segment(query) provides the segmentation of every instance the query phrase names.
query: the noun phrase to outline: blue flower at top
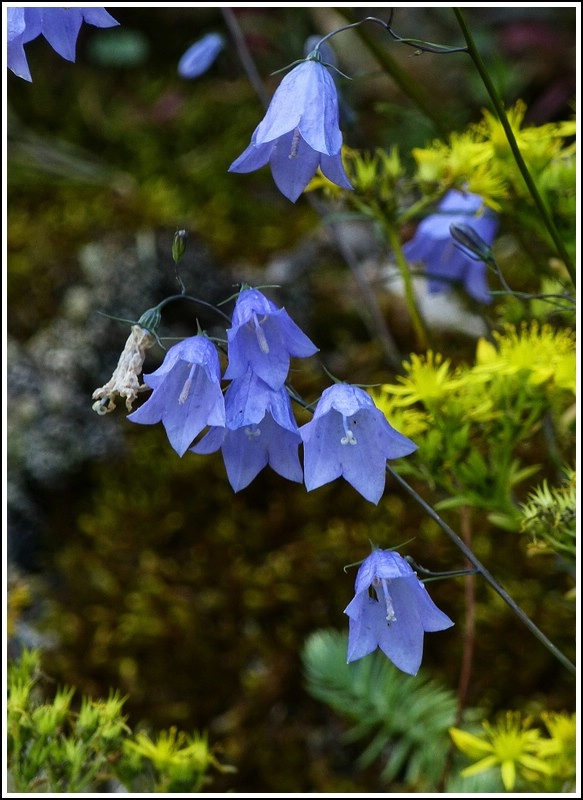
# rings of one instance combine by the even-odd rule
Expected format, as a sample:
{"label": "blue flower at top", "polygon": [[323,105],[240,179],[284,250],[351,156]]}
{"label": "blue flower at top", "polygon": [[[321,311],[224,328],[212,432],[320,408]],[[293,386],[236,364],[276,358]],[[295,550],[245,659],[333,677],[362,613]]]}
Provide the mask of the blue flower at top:
{"label": "blue flower at top", "polygon": [[207,34],[188,48],[180,59],[178,66],[178,73],[182,78],[189,79],[193,79],[201,75],[209,69],[225,46],[225,41],[223,36],[218,33],[212,32]]}
{"label": "blue flower at top", "polygon": [[245,173],[258,169],[269,163],[275,183],[281,192],[292,202],[296,201],[319,167],[329,180],[346,189],[353,189],[344,170],[341,156],[342,136],[339,126],[338,96],[334,81],[327,69],[319,60],[309,59],[301,63],[287,74],[276,91],[263,120],[254,131],[249,147],[231,164],[229,171]]}
{"label": "blue flower at top", "polygon": [[439,631],[450,627],[454,624],[448,616],[439,610],[407,561],[396,552],[376,549],[363,562],[358,571],[355,583],[355,596],[343,612],[349,617],[348,664],[373,652],[378,647],[401,670],[412,675],[417,674],[422,658],[424,633]]}
{"label": "blue flower at top", "polygon": [[39,8],[18,7],[7,9],[7,31],[8,45],[7,66],[18,76],[31,82],[32,78],[23,45],[42,34],[56,52],[67,60],[74,62],[76,55],[76,43],[79,31],[83,22],[99,27],[110,27],[120,24],[102,7],[69,7],[65,8],[43,7]]}
{"label": "blue flower at top", "polygon": [[453,283],[462,283],[468,294],[479,302],[490,303],[491,299],[486,278],[486,264],[482,261],[476,261],[457,247],[450,231],[450,224],[465,224],[470,226],[488,245],[492,244],[498,228],[498,219],[496,214],[485,206],[479,195],[452,190],[447,193],[439,204],[436,213],[430,215],[420,223],[413,238],[403,246],[404,255],[410,263],[418,262],[423,263],[428,280],[429,292],[436,293],[451,290]]}
{"label": "blue flower at top", "polygon": [[224,378],[235,379],[244,375],[249,368],[273,389],[281,389],[289,373],[290,356],[307,357],[316,353],[318,349],[293,321],[284,309],[276,306],[257,289],[244,289],[238,296],[232,318],[232,327],[227,330],[228,346],[228,365]]}
{"label": "blue flower at top", "polygon": [[317,405],[312,420],[299,429],[304,445],[304,469],[305,483],[309,492],[342,476],[364,497],[371,502],[377,504],[381,498],[385,485],[387,459],[392,459],[408,455],[418,449],[414,443],[391,426],[384,415],[375,405],[369,394],[359,387],[343,384],[335,384],[324,391]]}
{"label": "blue flower at top", "polygon": [[228,478],[233,489],[236,493],[248,485],[267,464],[279,474],[290,480],[301,483],[303,475],[298,453],[301,438],[291,410],[290,398],[285,388],[273,390],[249,369],[244,376],[232,381],[225,394],[226,427],[213,428],[190,450],[198,454],[207,454],[221,449]]}
{"label": "blue flower at top", "polygon": [[143,424],[155,424],[162,421],[171,445],[180,456],[184,454],[195,438],[207,426],[225,426],[224,400],[220,384],[221,379],[219,358],[215,347],[209,339],[201,334],[180,342],[169,349],[162,364],[155,372],[143,375],[145,384],[153,389],[153,393],[143,405],[127,417],[133,422]]}

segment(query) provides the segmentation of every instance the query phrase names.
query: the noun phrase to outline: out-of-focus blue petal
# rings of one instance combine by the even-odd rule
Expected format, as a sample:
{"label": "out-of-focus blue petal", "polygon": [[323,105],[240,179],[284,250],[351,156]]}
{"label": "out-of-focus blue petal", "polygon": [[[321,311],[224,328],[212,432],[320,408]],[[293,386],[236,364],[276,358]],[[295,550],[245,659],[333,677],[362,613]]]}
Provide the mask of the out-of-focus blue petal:
{"label": "out-of-focus blue petal", "polygon": [[188,48],[181,58],[178,64],[178,73],[182,78],[189,79],[193,79],[198,77],[209,69],[225,46],[225,41],[223,35],[213,32],[207,34]]}
{"label": "out-of-focus blue petal", "polygon": [[429,292],[436,293],[451,290],[455,283],[462,283],[467,293],[479,302],[490,303],[491,299],[486,278],[486,263],[474,260],[456,246],[450,230],[451,224],[467,224],[477,232],[489,247],[492,243],[498,228],[498,219],[496,214],[484,206],[482,199],[477,195],[452,189],[444,197],[438,206],[436,213],[430,215],[420,223],[414,237],[403,246],[403,252],[408,261],[412,263],[419,262],[423,264],[428,281]]}

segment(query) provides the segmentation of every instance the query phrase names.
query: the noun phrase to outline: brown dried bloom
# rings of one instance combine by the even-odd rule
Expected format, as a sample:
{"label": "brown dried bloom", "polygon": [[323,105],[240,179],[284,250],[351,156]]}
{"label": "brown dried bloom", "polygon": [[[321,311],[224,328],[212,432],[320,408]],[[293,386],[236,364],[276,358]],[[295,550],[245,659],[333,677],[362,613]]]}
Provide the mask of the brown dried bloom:
{"label": "brown dried bloom", "polygon": [[130,412],[138,393],[148,388],[144,385],[139,383],[138,377],[141,373],[145,357],[145,351],[153,346],[157,338],[148,330],[138,325],[134,325],[110,380],[103,386],[94,391],[92,397],[96,402],[92,405],[92,409],[102,416],[114,410],[116,406],[115,401],[118,396],[126,398],[126,407]]}

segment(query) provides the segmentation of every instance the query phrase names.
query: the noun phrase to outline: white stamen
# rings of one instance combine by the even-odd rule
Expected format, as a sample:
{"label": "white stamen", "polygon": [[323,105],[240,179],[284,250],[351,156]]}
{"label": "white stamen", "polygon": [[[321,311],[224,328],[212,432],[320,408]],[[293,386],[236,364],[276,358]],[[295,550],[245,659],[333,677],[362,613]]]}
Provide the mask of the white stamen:
{"label": "white stamen", "polygon": [[[257,339],[261,352],[268,355],[270,351],[269,346],[262,327],[261,328],[261,323],[257,318],[256,314],[254,312],[253,317],[255,325],[255,331]],[[265,321],[266,317],[264,317],[262,321]]]}
{"label": "white stamen", "polygon": [[251,439],[258,438],[261,434],[260,430],[257,425],[252,425],[245,428],[245,432],[248,438]]}
{"label": "white stamen", "polygon": [[372,581],[379,602],[382,602],[381,595],[383,596],[386,610],[386,619],[388,626],[397,620],[391,596],[388,587],[389,580],[376,577]]}
{"label": "white stamen", "polygon": [[385,602],[387,614],[386,615],[386,620],[389,625],[396,621],[396,616],[392,602],[390,594],[387,589],[385,596]]}
{"label": "white stamen", "polygon": [[293,134],[291,148],[288,158],[292,159],[297,157],[298,150],[300,137],[299,129],[296,128]]}
{"label": "white stamen", "polygon": [[[345,435],[341,438],[340,443],[343,445],[351,444],[349,445],[357,445],[357,440],[352,431],[349,429],[348,424],[346,417],[343,417],[343,424]],[[356,425],[356,420],[351,424]]]}
{"label": "white stamen", "polygon": [[178,399],[178,403],[182,406],[188,398],[191,387],[192,386],[194,370],[195,370],[195,365],[192,365],[188,378],[185,382]]}

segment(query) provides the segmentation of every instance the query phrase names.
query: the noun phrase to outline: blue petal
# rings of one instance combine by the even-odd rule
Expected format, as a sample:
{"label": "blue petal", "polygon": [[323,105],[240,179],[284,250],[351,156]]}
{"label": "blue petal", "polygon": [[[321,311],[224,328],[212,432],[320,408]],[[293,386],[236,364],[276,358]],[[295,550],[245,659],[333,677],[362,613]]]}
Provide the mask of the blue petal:
{"label": "blue petal", "polygon": [[331,414],[318,420],[314,418],[300,428],[300,434],[304,443],[304,479],[307,490],[311,491],[340,477],[342,473],[342,464],[340,446],[340,440],[344,434],[341,417],[337,414]]}
{"label": "blue petal", "polygon": [[274,181],[279,190],[291,201],[295,203],[315,174],[320,162],[321,154],[313,150],[304,140],[297,129],[281,137],[274,143],[269,160]]}
{"label": "blue petal", "polygon": [[375,548],[371,554],[362,563],[358,571],[355,583],[355,592],[357,593],[368,590],[375,578],[394,579],[404,577],[408,577],[415,574],[409,563],[398,552]]}
{"label": "blue petal", "polygon": [[260,145],[256,145],[252,142],[246,149],[230,166],[228,170],[230,172],[248,173],[264,166],[268,163],[273,147],[273,143],[268,143]]}
{"label": "blue petal", "polygon": [[268,464],[283,477],[301,483],[303,476],[298,454],[299,435],[279,427],[268,412],[259,425],[242,427],[236,430],[227,429],[222,446],[222,451],[228,478],[233,490],[237,492],[246,487],[257,475]]}
{"label": "blue petal", "polygon": [[454,625],[453,621],[437,607],[429,595],[424,585],[418,580],[418,585],[415,589],[415,601],[417,605],[423,627],[426,632],[434,632],[446,629]]}
{"label": "blue petal", "polygon": [[227,332],[229,361],[225,375],[225,379],[235,379],[244,375],[249,368],[273,389],[281,389],[289,373],[290,356],[306,357],[315,353],[317,349],[311,341],[291,319],[284,308],[278,308],[260,293],[256,290],[246,290],[239,295],[233,316],[233,325]]}
{"label": "blue petal", "polygon": [[[407,438],[392,428],[384,416],[375,406],[369,395],[358,387],[338,384],[325,390],[316,408],[313,419],[299,430],[304,443],[305,481],[308,492],[342,475],[366,499],[375,504],[379,502],[385,487],[386,471],[386,459],[408,455],[418,448]],[[349,427],[355,439],[355,444],[341,443],[346,437],[345,423]]]}
{"label": "blue petal", "polygon": [[130,421],[142,424],[153,424],[162,421],[171,445],[181,457],[184,454],[198,434],[207,426],[225,426],[224,402],[220,386],[213,372],[210,380],[204,365],[194,365],[180,358],[170,371],[161,377],[149,399],[139,408],[127,417]]}
{"label": "blue petal", "polygon": [[225,40],[220,34],[212,32],[206,35],[187,49],[181,58],[178,65],[178,73],[182,78],[191,79],[198,77],[209,69],[225,46]]}
{"label": "blue petal", "polygon": [[44,8],[42,14],[42,34],[57,53],[67,60],[74,62],[76,55],[76,43],[78,34],[83,21],[83,17],[79,9],[71,8],[60,8],[48,9]]}
{"label": "blue petal", "polygon": [[409,578],[402,578],[390,583],[390,594],[396,619],[389,624],[386,619],[386,613],[383,604],[379,602],[374,612],[376,627],[378,634],[379,647],[392,662],[401,670],[413,675],[417,674],[422,660],[424,631],[416,601],[415,591],[416,575]]}
{"label": "blue petal", "polygon": [[102,7],[80,7],[79,10],[82,14],[85,23],[90,24],[94,26],[103,28],[115,26],[121,24]]}
{"label": "blue petal", "polygon": [[22,35],[26,27],[25,16],[25,8],[7,8],[7,40],[9,43]]}
{"label": "blue petal", "polygon": [[43,8],[25,8],[24,10],[25,28],[22,34],[22,42],[26,43],[38,37],[42,33],[43,21]]}
{"label": "blue petal", "polygon": [[373,652],[378,646],[376,630],[370,615],[370,604],[379,604],[369,597],[367,591],[356,595],[343,612],[349,616],[349,633],[347,653],[347,663],[357,660]]}
{"label": "blue petal", "polygon": [[342,146],[342,135],[338,126],[338,105],[337,92],[333,80],[324,66],[316,61],[310,60],[301,63],[286,75],[273,97],[267,112],[256,131],[256,143],[261,144],[274,141],[298,128],[303,138],[312,149],[328,155],[336,155]]}
{"label": "blue petal", "polygon": [[227,427],[212,427],[204,437],[190,449],[193,453],[206,455],[213,453],[220,449],[223,443],[227,431]]}
{"label": "blue petal", "polygon": [[7,66],[17,76],[32,83],[32,78],[26,55],[23,47],[21,38],[17,38],[7,44]]}
{"label": "blue petal", "polygon": [[325,177],[332,182],[343,188],[351,190],[354,189],[345,172],[340,152],[334,156],[322,155],[320,162],[320,168]]}

